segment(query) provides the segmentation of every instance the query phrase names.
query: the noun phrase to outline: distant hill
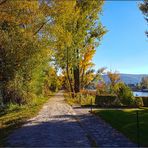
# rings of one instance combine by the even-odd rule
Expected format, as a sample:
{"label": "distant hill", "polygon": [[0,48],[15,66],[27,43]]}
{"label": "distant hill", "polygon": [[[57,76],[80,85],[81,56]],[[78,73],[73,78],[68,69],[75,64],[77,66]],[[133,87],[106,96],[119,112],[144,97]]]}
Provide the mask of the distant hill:
{"label": "distant hill", "polygon": [[[142,77],[148,76],[148,74],[120,74],[121,79],[124,83],[129,84],[136,84],[141,82]],[[103,78],[106,83],[109,83],[110,82],[108,76],[107,75],[103,75]]]}

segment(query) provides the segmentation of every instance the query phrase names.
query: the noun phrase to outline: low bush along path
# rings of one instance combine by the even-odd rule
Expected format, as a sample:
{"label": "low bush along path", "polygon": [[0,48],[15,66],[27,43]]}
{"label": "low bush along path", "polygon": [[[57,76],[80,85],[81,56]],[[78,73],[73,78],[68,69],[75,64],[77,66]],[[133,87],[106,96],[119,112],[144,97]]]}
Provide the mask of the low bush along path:
{"label": "low bush along path", "polygon": [[[129,142],[125,137],[118,133],[115,134],[115,131],[111,134],[111,130],[109,134],[111,136],[110,139],[108,139],[109,137],[102,139],[100,134],[94,133],[96,134],[95,136],[93,132],[91,132],[90,127],[91,126],[93,131],[97,131],[102,130],[100,131],[103,135],[106,133],[102,133],[104,129],[100,129],[104,127],[99,125],[101,124],[97,121],[93,121],[90,126],[90,124],[87,124],[93,119],[89,117],[91,116],[87,116],[81,112],[75,110],[77,114],[75,114],[74,109],[73,111],[72,107],[65,103],[64,99],[63,94],[62,92],[59,92],[47,102],[37,116],[31,119],[19,129],[18,129],[9,136],[7,140],[7,145],[10,146],[39,146],[46,147],[44,146],[53,147],[72,147],[70,146],[76,147],[80,147],[103,146],[122,146],[122,144],[127,145],[125,144],[126,142],[128,146],[135,146],[135,145]],[[119,142],[116,143],[117,140],[113,139],[118,137],[118,134],[119,134]],[[107,140],[116,141],[107,143]],[[107,128],[111,129],[110,126],[105,126],[106,129]],[[104,145],[102,144],[103,140],[105,141]],[[96,126],[97,122],[98,122],[99,126]],[[97,139],[101,139],[100,143]],[[84,120],[85,118],[86,123],[85,125]],[[114,138],[112,135],[116,135]]]}

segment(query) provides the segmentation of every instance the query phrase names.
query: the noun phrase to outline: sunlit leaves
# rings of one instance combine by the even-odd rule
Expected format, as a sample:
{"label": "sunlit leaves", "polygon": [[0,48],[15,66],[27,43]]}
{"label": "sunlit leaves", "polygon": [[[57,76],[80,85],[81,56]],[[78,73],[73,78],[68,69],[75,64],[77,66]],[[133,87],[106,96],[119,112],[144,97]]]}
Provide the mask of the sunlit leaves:
{"label": "sunlit leaves", "polygon": [[[41,10],[40,7],[39,1],[30,1],[26,0],[22,1],[14,1],[12,0],[4,2],[3,5],[0,5],[0,11],[2,12],[0,16],[0,60],[1,58],[0,69],[1,81],[3,85],[3,96],[4,102],[15,101],[16,96],[15,95],[17,91],[20,95],[26,92],[25,96],[26,98],[28,93],[36,94],[40,88],[40,94],[43,88],[44,82],[44,77],[43,70],[48,67],[49,60],[52,56],[52,52],[49,45],[49,39],[47,36],[45,39],[45,32],[42,32],[42,35],[37,32],[35,35],[35,32],[43,21],[47,19],[42,12],[42,8]],[[17,96],[21,99],[24,96]]]}

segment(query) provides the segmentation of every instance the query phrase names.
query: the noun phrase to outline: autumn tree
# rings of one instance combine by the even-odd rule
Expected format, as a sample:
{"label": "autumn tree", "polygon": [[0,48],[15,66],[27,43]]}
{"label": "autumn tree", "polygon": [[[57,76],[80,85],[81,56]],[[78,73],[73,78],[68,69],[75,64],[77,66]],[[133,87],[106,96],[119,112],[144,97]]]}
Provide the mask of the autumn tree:
{"label": "autumn tree", "polygon": [[[93,0],[94,1],[87,0],[83,1],[77,0],[70,1],[60,0],[54,0],[48,1],[44,0],[36,1],[2,0],[0,3],[0,13],[1,11],[0,20],[0,74],[1,88],[4,102],[24,102],[32,96],[42,94],[43,88],[54,88],[59,85],[56,81],[58,82],[57,69],[62,69],[68,87],[71,92],[76,93],[80,91],[80,87],[82,88],[86,85],[93,79],[94,75],[92,68],[93,64],[91,60],[95,52],[96,47],[98,46],[102,37],[106,32],[99,19],[102,9],[103,1]],[[52,64],[56,65],[55,69],[49,68]]]}
{"label": "autumn tree", "polygon": [[120,74],[119,73],[115,71],[115,72],[108,71],[107,74],[110,81],[110,88],[111,92],[114,92],[115,83],[116,85],[120,80]]}
{"label": "autumn tree", "polygon": [[[104,28],[101,24],[99,17],[99,13],[100,14],[102,9],[103,1],[94,0],[92,1],[87,0],[85,1],[73,0],[75,1],[62,1],[54,0],[51,5],[53,5],[53,10],[59,10],[55,12],[52,17],[53,17],[57,31],[54,37],[56,39],[56,43],[57,43],[55,48],[56,54],[56,59],[61,68],[66,70],[67,74],[67,78],[72,92],[74,91],[76,93],[80,91],[80,83],[81,79],[83,84],[83,76],[84,74],[81,75],[81,69],[80,65],[83,60],[84,56],[86,53],[87,48],[92,47],[90,48],[95,48],[104,34],[106,32]],[[82,76],[82,79],[79,77]]]}
{"label": "autumn tree", "polygon": [[[99,15],[102,9],[103,1],[99,1],[95,0],[91,1],[87,0],[88,1],[77,1],[76,6],[77,9],[79,9],[79,17],[77,20],[75,29],[74,34],[74,49],[75,57],[76,61],[73,67],[75,90],[76,93],[80,91],[80,63],[82,56],[85,52],[87,46],[90,46],[95,49],[97,41],[100,41],[101,37],[105,34],[105,31],[99,20]],[[78,42],[75,42],[76,41]]]}
{"label": "autumn tree", "polygon": [[46,39],[46,30],[42,30],[40,29],[42,25],[46,19],[46,15],[43,13],[45,8],[39,1],[27,1],[29,0],[19,1],[8,0],[0,2],[0,13],[1,11],[0,20],[0,76],[1,86],[3,98],[4,103],[10,102],[24,102],[27,98],[31,98],[31,94],[38,94],[41,90],[43,85],[44,79],[44,74],[43,70],[48,67],[48,63],[51,55],[51,51],[49,48],[49,40]]}

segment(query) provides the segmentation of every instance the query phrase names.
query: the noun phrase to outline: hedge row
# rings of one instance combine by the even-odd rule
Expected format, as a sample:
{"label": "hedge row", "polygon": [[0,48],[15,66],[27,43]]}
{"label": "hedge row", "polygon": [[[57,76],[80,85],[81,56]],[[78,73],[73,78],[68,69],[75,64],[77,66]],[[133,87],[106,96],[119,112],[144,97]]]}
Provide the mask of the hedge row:
{"label": "hedge row", "polygon": [[101,107],[122,107],[120,106],[124,107],[122,106],[127,107],[141,107],[143,106],[148,107],[148,97],[135,97],[135,99],[133,98],[135,100],[129,100],[132,101],[130,104],[127,104],[120,101],[119,100],[116,95],[112,95],[108,94],[109,95],[96,95],[95,102],[95,104]]}
{"label": "hedge row", "polygon": [[148,107],[148,97],[134,97],[137,98],[142,98],[143,103],[144,107]]}

